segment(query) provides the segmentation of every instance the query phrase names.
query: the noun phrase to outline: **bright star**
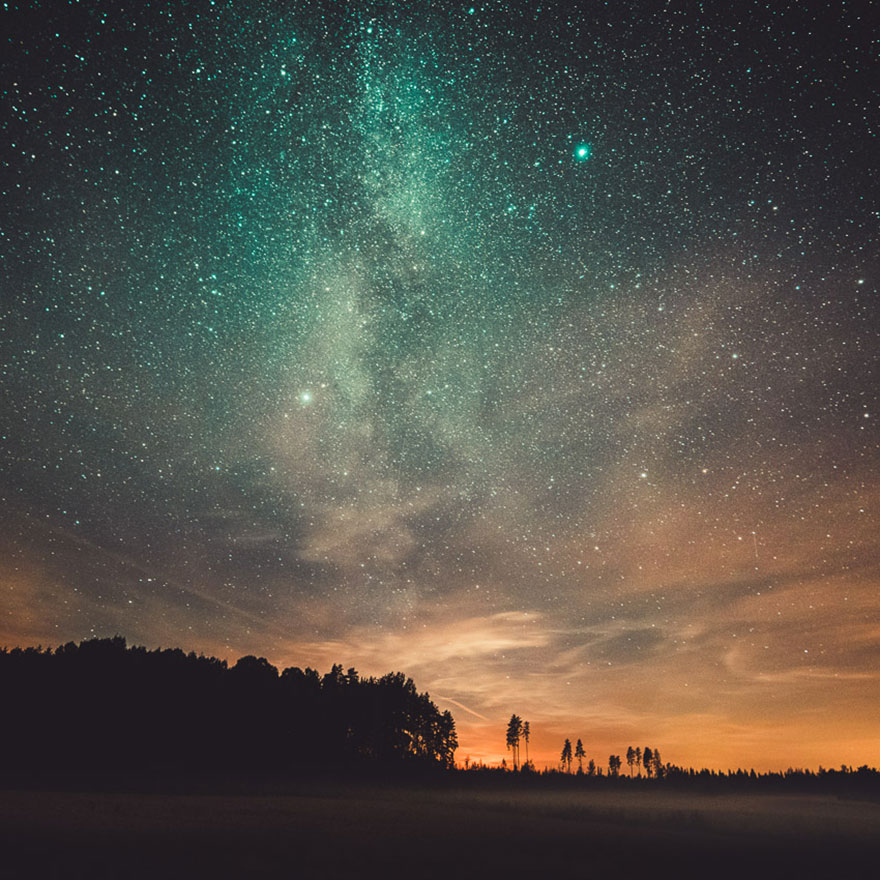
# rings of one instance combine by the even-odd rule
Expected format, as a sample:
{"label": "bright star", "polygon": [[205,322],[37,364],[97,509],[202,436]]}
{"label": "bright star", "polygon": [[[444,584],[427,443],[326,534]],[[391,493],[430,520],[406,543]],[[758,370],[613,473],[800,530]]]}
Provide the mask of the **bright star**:
{"label": "bright star", "polygon": [[576,161],[583,162],[589,159],[591,155],[592,149],[590,145],[582,142],[577,144],[574,150],[574,157]]}

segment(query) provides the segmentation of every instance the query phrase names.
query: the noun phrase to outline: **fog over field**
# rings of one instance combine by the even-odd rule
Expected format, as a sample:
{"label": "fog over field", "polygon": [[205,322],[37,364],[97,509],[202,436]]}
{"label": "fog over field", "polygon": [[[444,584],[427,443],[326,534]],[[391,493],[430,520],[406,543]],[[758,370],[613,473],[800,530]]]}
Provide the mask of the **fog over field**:
{"label": "fog over field", "polygon": [[374,877],[599,876],[612,870],[620,877],[675,874],[679,877],[873,877],[880,850],[880,805],[817,795],[705,795],[676,792],[589,792],[439,788],[362,787],[340,782],[305,785],[295,794],[110,794],[7,791],[0,793],[0,840],[4,854],[0,876],[115,877],[266,877],[282,875],[325,878]]}

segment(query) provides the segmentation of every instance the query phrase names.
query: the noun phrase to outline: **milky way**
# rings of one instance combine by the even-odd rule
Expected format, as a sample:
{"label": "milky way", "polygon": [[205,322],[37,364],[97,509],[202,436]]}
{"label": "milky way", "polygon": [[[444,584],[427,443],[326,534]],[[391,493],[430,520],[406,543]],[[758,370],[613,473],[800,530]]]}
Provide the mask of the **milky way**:
{"label": "milky way", "polygon": [[0,273],[1,490],[0,643],[49,644],[120,633],[136,644],[178,646],[230,658],[253,652],[282,665],[354,665],[367,674],[401,668],[456,716],[464,755],[500,761],[510,712],[530,719],[538,764],[555,762],[563,737],[580,737],[599,764],[631,743],[656,746],[676,762],[777,766],[868,761],[880,728],[880,571],[877,464],[878,218],[876,42],[858,4],[583,4],[580,12],[549,3],[143,3],[127,8],[97,3],[9,3],[3,20]]}

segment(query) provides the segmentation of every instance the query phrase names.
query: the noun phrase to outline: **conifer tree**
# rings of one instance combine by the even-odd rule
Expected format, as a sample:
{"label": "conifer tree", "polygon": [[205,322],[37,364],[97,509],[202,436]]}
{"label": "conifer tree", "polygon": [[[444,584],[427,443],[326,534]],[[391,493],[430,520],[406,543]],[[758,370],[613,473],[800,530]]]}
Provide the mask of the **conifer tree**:
{"label": "conifer tree", "polygon": [[569,773],[571,772],[572,752],[572,746],[569,738],[566,737],[561,754],[561,762],[563,766]]}
{"label": "conifer tree", "polygon": [[506,738],[507,748],[512,751],[513,770],[516,771],[519,765],[519,752],[520,740],[523,730],[522,719],[513,713],[508,724]]}
{"label": "conifer tree", "polygon": [[658,779],[662,778],[663,774],[663,769],[662,760],[658,749],[653,749],[653,761],[654,777]]}

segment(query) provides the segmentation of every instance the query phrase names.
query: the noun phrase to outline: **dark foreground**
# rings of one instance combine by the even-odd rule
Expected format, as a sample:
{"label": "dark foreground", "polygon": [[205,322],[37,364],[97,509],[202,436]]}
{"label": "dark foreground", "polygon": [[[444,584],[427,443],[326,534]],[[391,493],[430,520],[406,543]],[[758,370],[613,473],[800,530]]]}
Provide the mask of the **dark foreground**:
{"label": "dark foreground", "polygon": [[880,855],[880,805],[820,795],[735,794],[705,795],[671,791],[557,791],[403,787],[312,783],[291,794],[160,794],[0,791],[0,878],[300,877],[305,878],[405,877],[410,878],[513,877],[747,877],[876,877]]}

